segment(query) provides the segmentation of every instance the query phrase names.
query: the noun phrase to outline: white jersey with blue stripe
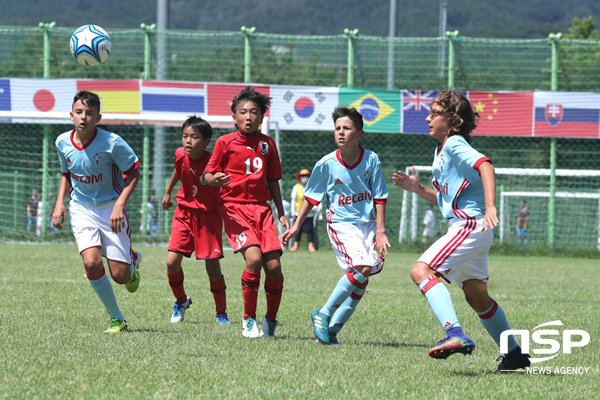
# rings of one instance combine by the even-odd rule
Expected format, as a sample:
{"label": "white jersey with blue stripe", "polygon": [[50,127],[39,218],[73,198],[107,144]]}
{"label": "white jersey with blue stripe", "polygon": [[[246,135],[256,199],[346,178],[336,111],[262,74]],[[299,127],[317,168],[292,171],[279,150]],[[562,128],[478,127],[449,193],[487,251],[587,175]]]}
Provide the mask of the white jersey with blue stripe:
{"label": "white jersey with blue stripe", "polygon": [[341,158],[339,149],[325,156],[315,165],[306,187],[304,196],[313,205],[319,204],[325,197],[327,200],[327,209],[326,218],[329,223],[341,222],[354,223],[368,222],[376,218],[375,203],[386,203],[388,196],[388,190],[382,173],[380,161],[375,153],[360,146],[361,154],[358,161],[352,166],[346,165]]}
{"label": "white jersey with blue stripe", "polygon": [[432,183],[437,193],[438,204],[443,215],[447,218],[458,218],[463,219],[485,214],[485,200],[483,186],[478,167],[484,162],[490,160],[471,146],[461,135],[455,135],[448,138],[443,146],[438,146],[435,152],[433,166],[433,178]]}
{"label": "white jersey with blue stripe", "polygon": [[55,141],[61,168],[62,174],[70,178],[72,199],[93,206],[99,206],[117,199],[123,191],[124,185],[123,172],[129,173],[139,166],[139,160],[131,148],[120,136],[97,128],[95,133],[91,140],[82,147],[77,145],[72,139],[73,131],[66,132],[60,135]]}

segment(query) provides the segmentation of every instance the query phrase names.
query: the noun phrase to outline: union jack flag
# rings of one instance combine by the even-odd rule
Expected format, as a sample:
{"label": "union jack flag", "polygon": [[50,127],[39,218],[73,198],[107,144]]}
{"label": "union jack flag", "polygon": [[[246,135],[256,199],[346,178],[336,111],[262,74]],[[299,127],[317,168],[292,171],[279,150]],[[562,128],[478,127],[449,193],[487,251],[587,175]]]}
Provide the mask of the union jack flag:
{"label": "union jack flag", "polygon": [[437,91],[402,90],[402,103],[403,107],[402,126],[402,133],[428,133],[429,129],[425,120],[428,116],[432,101],[433,101],[438,93]]}

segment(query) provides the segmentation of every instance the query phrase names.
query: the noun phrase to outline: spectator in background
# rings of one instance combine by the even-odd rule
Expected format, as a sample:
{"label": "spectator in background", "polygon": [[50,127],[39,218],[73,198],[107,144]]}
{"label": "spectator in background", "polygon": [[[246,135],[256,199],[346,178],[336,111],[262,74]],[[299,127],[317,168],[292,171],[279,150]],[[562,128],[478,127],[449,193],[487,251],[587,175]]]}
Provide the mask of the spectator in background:
{"label": "spectator in background", "polygon": [[32,227],[36,220],[38,206],[39,198],[38,188],[33,188],[31,196],[27,199],[27,233],[31,232]]}
{"label": "spectator in background", "polygon": [[525,200],[520,200],[520,208],[516,224],[517,228],[517,246],[521,245],[521,242],[523,242],[523,245],[527,245],[528,239],[528,224],[530,215]]}
{"label": "spectator in background", "polygon": [[432,211],[430,206],[427,205],[425,215],[423,220],[424,228],[422,235],[422,243],[426,243],[428,238],[432,238],[436,235],[435,224],[435,216],[433,211]]}
{"label": "spectator in background", "polygon": [[[156,223],[158,215],[158,210],[155,206],[156,201],[155,196],[149,196],[148,202],[146,204],[146,227],[147,235],[151,236],[155,236],[157,227]],[[144,232],[143,231],[143,214],[144,210],[142,208],[140,211],[140,233]]]}
{"label": "spectator in background", "polygon": [[[319,215],[320,215],[322,206],[320,204],[311,210],[301,226],[299,234],[295,238],[294,244],[290,251],[297,251],[299,248],[302,232],[306,233],[308,244],[308,252],[316,252],[315,244],[318,240],[317,237],[316,228]],[[291,211],[294,221],[297,216],[304,199],[304,191],[309,178],[312,175],[308,169],[303,169],[295,175],[298,182],[293,188],[291,194]]]}

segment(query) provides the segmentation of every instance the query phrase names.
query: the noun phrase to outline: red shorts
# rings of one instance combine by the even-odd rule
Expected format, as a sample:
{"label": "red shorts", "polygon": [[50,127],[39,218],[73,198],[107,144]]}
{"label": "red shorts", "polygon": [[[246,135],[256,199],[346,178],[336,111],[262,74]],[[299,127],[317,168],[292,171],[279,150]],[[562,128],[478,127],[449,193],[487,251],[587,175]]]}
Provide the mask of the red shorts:
{"label": "red shorts", "polygon": [[174,214],[171,235],[168,247],[169,251],[180,253],[189,258],[194,251],[197,260],[210,259],[219,259],[224,257],[223,253],[222,236],[222,218],[219,212],[207,212],[202,210],[194,209],[178,205]]}
{"label": "red shorts", "polygon": [[259,246],[263,254],[274,251],[279,251],[280,256],[282,253],[282,249],[274,222],[273,214],[269,205],[264,203],[256,204],[242,204],[229,202],[224,204],[221,209],[227,238],[235,253],[251,246]]}

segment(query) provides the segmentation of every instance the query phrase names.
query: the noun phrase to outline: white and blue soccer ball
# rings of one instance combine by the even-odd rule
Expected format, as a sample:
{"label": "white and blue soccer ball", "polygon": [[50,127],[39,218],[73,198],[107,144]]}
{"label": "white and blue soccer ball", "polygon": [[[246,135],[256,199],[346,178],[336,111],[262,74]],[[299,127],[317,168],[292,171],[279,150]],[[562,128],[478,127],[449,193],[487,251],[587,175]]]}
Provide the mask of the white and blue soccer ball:
{"label": "white and blue soccer ball", "polygon": [[70,50],[74,58],[80,63],[89,66],[96,66],[106,61],[111,51],[111,41],[107,32],[97,25],[84,25],[73,32],[70,41]]}

